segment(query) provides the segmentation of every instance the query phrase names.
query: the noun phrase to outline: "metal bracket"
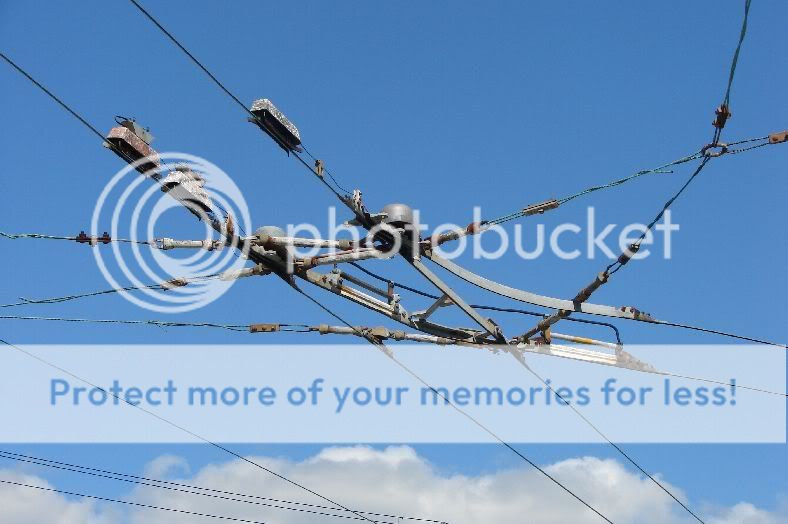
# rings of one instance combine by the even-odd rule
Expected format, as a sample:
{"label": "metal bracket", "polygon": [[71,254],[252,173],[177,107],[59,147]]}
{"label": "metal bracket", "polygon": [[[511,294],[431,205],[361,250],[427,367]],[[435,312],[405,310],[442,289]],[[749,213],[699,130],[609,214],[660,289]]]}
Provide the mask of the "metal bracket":
{"label": "metal bracket", "polygon": [[448,298],[496,340],[505,343],[505,339],[502,334],[500,328],[488,319],[483,317],[466,303],[463,299],[436,275],[423,264],[420,260],[413,259],[409,261],[413,267],[434,285]]}
{"label": "metal bracket", "polygon": [[426,320],[430,316],[438,309],[442,307],[452,305],[453,303],[449,297],[444,293],[438,300],[431,305],[428,309],[420,311],[415,312],[410,316],[417,319]]}

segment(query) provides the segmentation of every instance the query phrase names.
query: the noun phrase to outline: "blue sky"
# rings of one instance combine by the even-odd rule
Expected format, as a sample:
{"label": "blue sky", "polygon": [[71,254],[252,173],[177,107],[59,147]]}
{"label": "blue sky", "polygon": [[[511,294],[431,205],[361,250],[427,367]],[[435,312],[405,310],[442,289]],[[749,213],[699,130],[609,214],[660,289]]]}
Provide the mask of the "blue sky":
{"label": "blue sky", "polygon": [[[362,188],[367,204],[375,210],[392,201],[410,202],[429,222],[470,222],[473,205],[494,217],[550,197],[557,197],[692,153],[711,138],[713,111],[721,99],[741,19],[742,2],[581,3],[523,2],[437,2],[402,4],[361,2],[221,3],[173,1],[147,7],[244,102],[269,97],[298,125],[305,143],[327,163],[343,185]],[[209,159],[229,173],[246,195],[255,225],[324,220],[332,197],[248,121],[238,108],[126,1],[74,3],[0,2],[0,47],[103,131],[112,126],[114,114],[132,114],[154,131],[157,149],[189,152]],[[785,340],[786,247],[783,234],[788,146],[777,146],[714,161],[675,207],[673,218],[682,228],[674,237],[674,259],[650,258],[627,267],[598,293],[598,302],[636,305],[658,317],[777,340]],[[88,227],[96,197],[122,164],[83,127],[7,67],[0,68],[4,128],[0,231],[72,235]],[[643,464],[686,489],[692,499],[728,504],[745,499],[768,509],[788,486],[779,465],[788,463],[785,445],[627,445]],[[783,42],[788,13],[784,1],[755,2],[732,94],[732,118],[724,132],[728,140],[760,136],[786,128],[788,116],[781,89],[788,79]],[[106,288],[88,247],[63,243],[17,240],[0,242],[3,302]],[[326,323],[325,314],[273,279],[239,283],[219,301],[194,313],[167,316],[166,320]],[[2,321],[2,337],[16,343],[170,342],[174,343],[261,342],[245,334],[133,327],[77,326]],[[572,203],[539,219],[546,224],[583,220],[588,204],[596,207],[598,223],[648,222],[690,172],[685,167]],[[504,282],[555,296],[571,296],[606,264],[603,259],[563,261],[547,256],[537,260],[472,261],[469,265]],[[196,466],[226,458],[203,446],[130,446],[19,446],[43,455],[134,471],[162,452],[183,454]],[[416,449],[446,472],[484,473],[515,464],[515,459],[495,446],[420,446]],[[26,310],[30,313],[99,318],[153,318],[157,316],[112,296]],[[709,336],[620,322],[625,343],[723,343]],[[580,455],[613,456],[605,446],[528,446],[531,456],[543,463]],[[372,314],[323,295],[324,300],[358,323],[377,322]],[[168,236],[190,238],[200,232],[187,217],[174,217]],[[312,454],[319,446],[272,446],[263,449],[296,458]],[[471,301],[505,306],[505,300],[459,285]],[[389,276],[422,285],[400,264]],[[314,342],[312,336],[280,336],[279,342]],[[510,330],[531,327],[509,317]]]}

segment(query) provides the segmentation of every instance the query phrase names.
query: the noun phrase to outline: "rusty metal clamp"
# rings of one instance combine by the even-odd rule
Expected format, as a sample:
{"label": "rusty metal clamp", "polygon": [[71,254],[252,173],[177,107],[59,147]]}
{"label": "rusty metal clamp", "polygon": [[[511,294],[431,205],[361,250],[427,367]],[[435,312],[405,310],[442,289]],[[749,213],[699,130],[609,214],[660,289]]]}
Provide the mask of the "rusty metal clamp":
{"label": "rusty metal clamp", "polygon": [[95,247],[98,243],[107,244],[111,242],[112,240],[109,234],[106,232],[100,237],[92,236],[88,236],[83,230],[73,239],[78,243],[85,243]]}
{"label": "rusty metal clamp", "polygon": [[[722,156],[728,152],[728,145],[724,143],[709,143],[701,149],[700,153],[704,156],[710,158],[716,158]],[[720,148],[716,151],[709,151],[714,148]]]}
{"label": "rusty metal clamp", "polygon": [[715,119],[712,123],[713,126],[719,129],[723,129],[727,121],[732,115],[727,105],[722,103],[715,111]]}

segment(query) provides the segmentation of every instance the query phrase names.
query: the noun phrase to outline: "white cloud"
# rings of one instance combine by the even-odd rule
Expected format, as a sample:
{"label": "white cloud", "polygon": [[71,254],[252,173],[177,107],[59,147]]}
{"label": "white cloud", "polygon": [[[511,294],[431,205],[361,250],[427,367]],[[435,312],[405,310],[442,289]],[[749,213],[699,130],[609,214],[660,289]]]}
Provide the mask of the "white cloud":
{"label": "white cloud", "polygon": [[[487,523],[506,524],[599,523],[601,519],[539,473],[527,466],[479,476],[442,475],[410,447],[399,446],[378,450],[362,446],[326,448],[318,454],[303,461],[266,457],[252,457],[259,463],[352,508],[385,513],[444,520],[453,524]],[[573,490],[617,524],[684,524],[694,521],[665,494],[649,481],[627,470],[617,461],[583,457],[566,460],[547,466],[547,471]],[[58,524],[120,522],[132,524],[182,524],[195,522],[193,516],[133,508],[123,508],[124,518],[113,517],[89,503],[71,501],[54,494],[0,485],[0,503],[4,524],[54,522]],[[210,465],[181,481],[206,487],[279,499],[290,499],[321,505],[329,504],[241,460]],[[129,495],[129,500],[155,505],[258,521],[297,524],[324,520],[318,516],[140,486]],[[781,503],[777,511],[769,512],[744,502],[729,507],[701,507],[708,524],[788,524],[788,507]],[[181,461],[169,457],[155,461],[155,469],[173,474],[173,466],[182,467]],[[672,492],[683,498],[683,491],[660,479]],[[42,480],[27,476],[27,483],[41,484]],[[392,519],[376,517],[380,521],[400,523]],[[52,513],[62,520],[51,520]]]}
{"label": "white cloud", "polygon": [[[98,512],[93,501],[87,499],[76,501],[69,501],[64,496],[54,492],[7,484],[0,484],[0,520],[5,524],[40,524],[45,522],[51,524],[110,524],[117,522],[114,511]],[[54,488],[49,483],[35,476],[17,472],[0,470],[0,480],[17,483],[48,488]]]}
{"label": "white cloud", "polygon": [[165,479],[170,476],[180,474],[186,474],[190,473],[190,468],[188,462],[184,458],[170,454],[166,454],[158,457],[146,465],[143,476],[156,479]]}

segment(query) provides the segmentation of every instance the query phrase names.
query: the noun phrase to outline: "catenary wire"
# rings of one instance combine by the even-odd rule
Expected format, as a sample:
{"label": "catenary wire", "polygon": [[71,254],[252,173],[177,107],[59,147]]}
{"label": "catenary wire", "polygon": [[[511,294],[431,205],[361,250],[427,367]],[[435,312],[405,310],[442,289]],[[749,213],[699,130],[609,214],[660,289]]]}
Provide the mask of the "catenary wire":
{"label": "catenary wire", "polygon": [[[172,35],[171,35],[164,30],[164,28],[159,24],[149,15],[143,9],[142,11],[155,23],[161,29],[177,44],[177,42]],[[207,69],[206,69],[194,59],[192,55],[187,52],[183,47],[178,44],[181,49],[189,55],[196,63],[201,66],[206,73],[207,73],[218,83],[213,76],[208,73]],[[133,3],[141,9],[141,8],[138,3],[133,0],[131,0]],[[230,94],[229,91],[227,91],[219,82],[220,87],[221,87],[226,90],[228,94]],[[743,37],[744,31],[744,27],[742,33],[742,39]],[[747,9],[749,8],[749,0],[748,2]],[[746,27],[746,17],[745,19],[745,29]],[[738,56],[738,49],[737,47],[737,52],[736,56]],[[734,60],[734,66],[732,67],[735,67],[735,62]],[[740,41],[740,46],[741,44],[741,39]],[[682,192],[683,190],[685,188],[682,188]],[[681,192],[680,190],[679,194]],[[693,177],[694,179],[694,174]],[[237,102],[237,99],[236,100]],[[685,186],[686,188],[686,185]],[[675,197],[674,198],[675,200]]]}
{"label": "catenary wire", "polygon": [[[192,435],[197,438],[218,448],[240,459],[250,463],[268,472],[317,496],[331,503],[339,506],[343,509],[350,511],[366,520],[372,521],[371,520],[329,499],[324,496],[309,489],[266,468],[235,452],[217,443],[212,442],[183,427],[178,426],[174,423],[160,417],[154,413],[144,409],[139,406],[133,406],[147,412],[153,416],[174,426]],[[505,443],[503,443],[522,458],[527,461],[553,481],[601,517],[608,522],[612,522],[585,501],[575,494],[537,465],[528,459],[514,448]],[[52,93],[44,88],[44,87],[3,55],[3,57],[21,73],[23,74],[53,98],[57,101],[59,101]],[[136,6],[163,31],[164,31],[171,40],[175,40],[173,36],[169,33],[148,13],[134,0],[129,0]],[[91,129],[104,140],[104,137],[94,128],[64,104],[60,102],[61,105]],[[318,301],[307,294],[302,289],[295,287],[299,292],[328,312],[331,312]],[[231,95],[236,102],[243,107],[245,111],[248,111],[243,104],[216,81],[227,93]],[[11,346],[27,354],[39,358],[1,339],[0,342],[1,342]],[[207,72],[207,69],[196,61],[191,54],[178,44],[179,47],[185,52]],[[312,169],[300,156],[296,155],[299,160],[312,171]],[[341,199],[341,195],[337,194],[336,191],[323,180],[324,183]],[[88,382],[78,377],[74,377],[86,382]],[[352,327],[343,320],[341,321],[351,327]],[[463,411],[455,406],[461,413]],[[43,362],[47,362],[42,359],[38,359]],[[55,368],[55,365],[47,363]],[[95,387],[99,387],[92,384],[89,384]],[[213,75],[209,75],[214,79]]]}

